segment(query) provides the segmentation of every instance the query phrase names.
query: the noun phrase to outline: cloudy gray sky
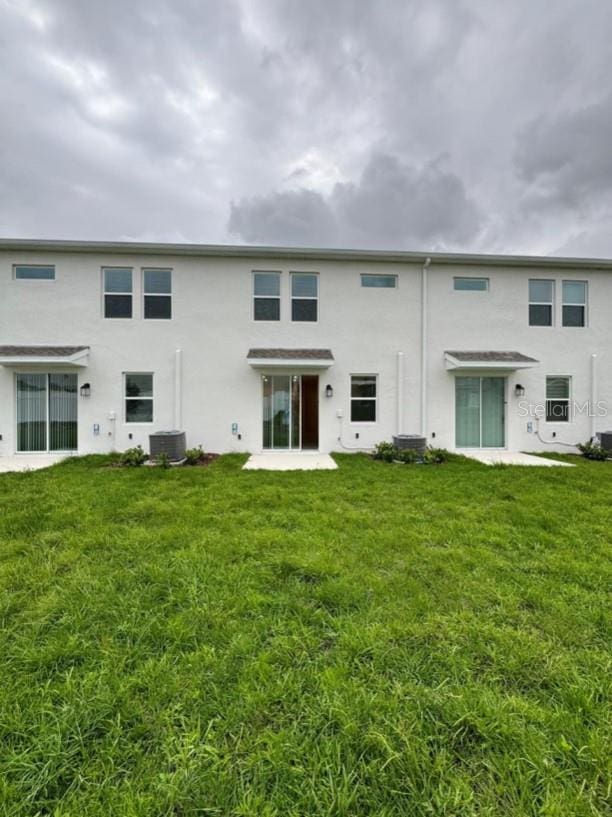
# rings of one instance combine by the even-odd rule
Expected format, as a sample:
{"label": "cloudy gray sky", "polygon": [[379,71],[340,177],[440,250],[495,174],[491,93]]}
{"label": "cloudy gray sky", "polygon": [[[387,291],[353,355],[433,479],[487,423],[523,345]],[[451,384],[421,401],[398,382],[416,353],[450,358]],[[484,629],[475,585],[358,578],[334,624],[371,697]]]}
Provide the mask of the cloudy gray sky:
{"label": "cloudy gray sky", "polygon": [[0,232],[1,236],[257,243],[612,256],[612,2],[605,0],[249,0],[0,0]]}

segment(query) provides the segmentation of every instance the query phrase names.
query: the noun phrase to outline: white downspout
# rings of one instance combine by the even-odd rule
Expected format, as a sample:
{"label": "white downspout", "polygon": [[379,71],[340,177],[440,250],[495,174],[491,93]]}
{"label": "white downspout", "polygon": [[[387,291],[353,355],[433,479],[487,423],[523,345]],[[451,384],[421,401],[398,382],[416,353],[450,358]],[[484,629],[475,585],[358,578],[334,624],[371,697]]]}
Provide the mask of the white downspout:
{"label": "white downspout", "polygon": [[397,357],[397,435],[402,435],[404,428],[403,408],[404,396],[404,356],[403,352],[398,352]]}
{"label": "white downspout", "polygon": [[421,290],[421,435],[427,438],[427,325],[428,269],[431,263],[431,258],[427,257],[422,267]]}
{"label": "white downspout", "polygon": [[591,356],[591,364],[590,368],[591,380],[591,398],[590,413],[590,433],[591,439],[594,438],[596,431],[596,413],[597,391],[597,369],[596,365],[597,361],[597,354],[593,353]]}
{"label": "white downspout", "polygon": [[178,348],[175,352],[174,383],[174,426],[175,430],[182,430],[182,350]]}

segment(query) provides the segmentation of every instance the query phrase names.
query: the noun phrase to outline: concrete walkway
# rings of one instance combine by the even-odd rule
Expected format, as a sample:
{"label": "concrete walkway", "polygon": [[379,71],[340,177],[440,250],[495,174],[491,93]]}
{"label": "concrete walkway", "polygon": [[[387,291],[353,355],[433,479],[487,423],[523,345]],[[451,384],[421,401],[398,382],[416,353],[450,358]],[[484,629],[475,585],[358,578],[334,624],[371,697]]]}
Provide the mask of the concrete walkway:
{"label": "concrete walkway", "polygon": [[279,471],[302,470],[332,470],[338,467],[330,455],[316,452],[267,452],[265,453],[252,455],[243,467],[246,470],[266,470]]}
{"label": "concrete walkway", "polygon": [[8,456],[0,456],[0,473],[18,472],[43,469],[60,462],[66,455],[39,454],[16,454]]}
{"label": "concrete walkway", "polygon": [[574,467],[573,464],[545,458],[521,452],[502,450],[492,450],[490,451],[480,449],[476,450],[462,450],[458,453],[488,465],[504,464],[511,465],[550,467],[558,466],[563,467]]}

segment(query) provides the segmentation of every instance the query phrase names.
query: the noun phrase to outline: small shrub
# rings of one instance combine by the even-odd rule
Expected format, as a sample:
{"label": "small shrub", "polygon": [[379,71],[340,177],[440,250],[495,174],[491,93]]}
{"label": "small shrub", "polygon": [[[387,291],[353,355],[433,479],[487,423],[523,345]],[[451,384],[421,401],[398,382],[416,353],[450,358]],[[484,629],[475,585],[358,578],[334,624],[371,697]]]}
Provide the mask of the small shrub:
{"label": "small shrub", "polygon": [[137,467],[142,466],[148,457],[140,445],[129,449],[128,449],[121,453],[119,460],[119,465],[126,467]]}
{"label": "small shrub", "polygon": [[377,460],[381,460],[387,462],[391,462],[395,459],[397,459],[397,451],[391,442],[380,442],[374,447],[373,458]]}
{"label": "small shrub", "polygon": [[602,461],[608,459],[608,452],[599,445],[596,441],[591,440],[589,441],[578,445],[578,448],[584,457],[588,459]]}
{"label": "small shrub", "polygon": [[201,444],[200,446],[188,449],[185,452],[185,459],[187,465],[196,465],[205,457]]}
{"label": "small shrub", "polygon": [[167,452],[162,452],[156,456],[155,461],[156,465],[164,469],[167,469],[171,467],[171,461],[169,456]]}
{"label": "small shrub", "polygon": [[419,459],[419,455],[415,450],[411,449],[396,450],[396,458],[403,463],[407,464],[411,464],[416,463]]}
{"label": "small shrub", "polygon": [[436,448],[428,447],[423,454],[421,459],[422,463],[427,465],[444,463],[448,461],[449,455],[447,450],[442,448]]}

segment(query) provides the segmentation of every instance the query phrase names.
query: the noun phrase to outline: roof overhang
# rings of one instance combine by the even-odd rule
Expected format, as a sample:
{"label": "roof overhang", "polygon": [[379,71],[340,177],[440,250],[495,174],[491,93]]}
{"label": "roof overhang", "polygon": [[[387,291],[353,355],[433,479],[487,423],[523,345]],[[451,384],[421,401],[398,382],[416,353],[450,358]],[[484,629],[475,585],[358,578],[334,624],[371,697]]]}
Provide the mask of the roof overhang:
{"label": "roof overhang", "polygon": [[262,369],[267,368],[302,369],[326,369],[333,365],[334,359],[330,349],[292,349],[270,348],[253,348],[248,351],[247,361],[253,368]]}
{"label": "roof overhang", "polygon": [[11,367],[23,365],[58,365],[72,367],[87,367],[90,348],[86,346],[0,346],[0,366]]}
{"label": "roof overhang", "polygon": [[512,371],[531,368],[540,364],[537,360],[517,352],[465,352],[445,351],[445,358],[446,369],[450,371],[468,371],[481,370]]}

